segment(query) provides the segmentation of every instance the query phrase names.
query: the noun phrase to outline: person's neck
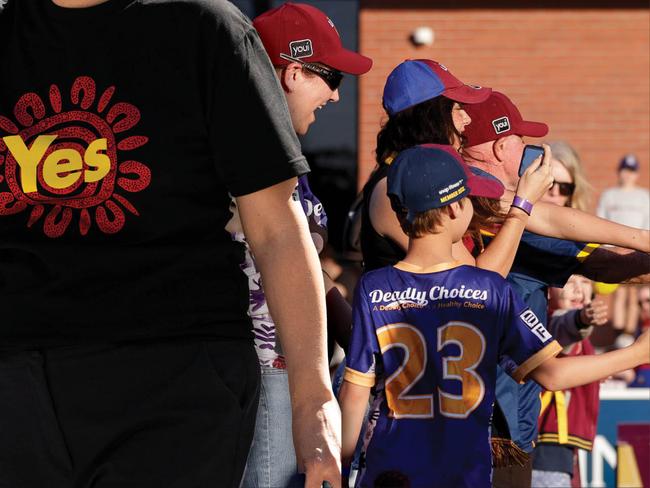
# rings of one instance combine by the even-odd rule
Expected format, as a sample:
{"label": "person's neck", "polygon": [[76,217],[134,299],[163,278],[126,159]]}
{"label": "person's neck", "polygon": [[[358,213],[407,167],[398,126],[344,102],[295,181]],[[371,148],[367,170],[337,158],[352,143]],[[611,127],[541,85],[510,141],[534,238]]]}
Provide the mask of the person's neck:
{"label": "person's neck", "polygon": [[419,268],[423,270],[445,263],[450,263],[454,261],[452,253],[452,238],[449,232],[443,231],[436,234],[428,234],[420,238],[410,239],[407,253],[403,261],[415,268]]}
{"label": "person's neck", "polygon": [[514,180],[511,175],[506,171],[504,166],[499,164],[491,164],[489,161],[487,164],[483,163],[470,163],[471,166],[475,166],[487,172],[493,176],[499,179],[504,186],[507,190],[516,191],[518,183],[518,176]]}
{"label": "person's neck", "polygon": [[108,1],[109,0],[52,0],[53,3],[60,7],[67,8],[83,8],[92,7]]}
{"label": "person's neck", "polygon": [[504,164],[498,162],[493,160],[482,150],[475,148],[469,148],[462,153],[463,158],[468,165],[476,167],[485,171],[500,180],[507,190],[516,191],[518,183],[518,176],[514,179],[506,170]]}
{"label": "person's neck", "polygon": [[634,184],[621,184],[620,187],[622,190],[627,191],[632,191],[636,189],[637,188],[636,184],[632,183]]}

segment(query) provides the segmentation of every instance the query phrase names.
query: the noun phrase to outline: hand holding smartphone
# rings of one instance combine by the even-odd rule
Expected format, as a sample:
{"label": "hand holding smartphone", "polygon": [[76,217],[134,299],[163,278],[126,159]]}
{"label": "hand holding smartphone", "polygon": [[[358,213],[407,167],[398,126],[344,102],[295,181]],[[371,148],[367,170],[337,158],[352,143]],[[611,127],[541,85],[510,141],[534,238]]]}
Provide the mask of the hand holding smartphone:
{"label": "hand holding smartphone", "polygon": [[544,148],[540,146],[532,145],[526,145],[524,149],[518,172],[519,178],[523,175],[529,166],[539,157],[544,157]]}

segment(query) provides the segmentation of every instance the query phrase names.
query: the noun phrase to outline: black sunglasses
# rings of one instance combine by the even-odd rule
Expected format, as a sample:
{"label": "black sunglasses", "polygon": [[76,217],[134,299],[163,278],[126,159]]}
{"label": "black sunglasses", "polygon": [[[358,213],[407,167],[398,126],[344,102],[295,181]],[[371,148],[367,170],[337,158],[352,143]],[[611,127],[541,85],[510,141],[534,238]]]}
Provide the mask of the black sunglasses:
{"label": "black sunglasses", "polygon": [[553,184],[553,188],[557,188],[559,192],[560,195],[565,196],[572,196],[575,190],[575,185],[574,183],[562,182],[558,182],[556,180]]}
{"label": "black sunglasses", "polygon": [[337,70],[325,67],[321,65],[302,61],[300,59],[281,53],[280,57],[285,60],[298,63],[305,69],[317,75],[322,78],[331,90],[334,91],[338,89],[344,77],[343,73]]}

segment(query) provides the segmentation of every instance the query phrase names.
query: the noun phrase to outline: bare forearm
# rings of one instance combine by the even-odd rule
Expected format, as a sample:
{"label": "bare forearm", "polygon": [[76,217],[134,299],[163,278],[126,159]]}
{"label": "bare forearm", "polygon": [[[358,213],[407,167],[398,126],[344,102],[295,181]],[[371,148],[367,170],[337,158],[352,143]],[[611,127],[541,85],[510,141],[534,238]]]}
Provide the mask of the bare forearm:
{"label": "bare forearm", "polygon": [[339,402],[341,407],[342,419],[342,447],[341,452],[343,465],[349,465],[352,460],[358,440],[368,404],[370,389],[349,383],[350,382],[344,381],[339,394]]}
{"label": "bare forearm", "polygon": [[476,266],[480,268],[490,270],[499,273],[505,278],[511,269],[528,216],[527,214],[518,208],[512,207],[510,210],[506,219],[495,237],[486,248],[476,259]]}
{"label": "bare forearm", "polygon": [[575,356],[549,359],[543,363],[531,373],[531,377],[548,390],[555,391],[567,389],[601,380],[611,375],[637,366],[645,362],[645,355],[636,344],[629,347],[599,355]]}
{"label": "bare forearm", "polygon": [[539,202],[535,205],[525,229],[538,234],[563,239],[585,242],[590,242],[615,245],[644,252],[650,252],[650,232],[615,223],[578,210],[567,207],[561,207],[543,202]]}
{"label": "bare forearm", "polygon": [[[318,257],[308,234],[296,231],[286,232],[269,242],[259,251],[255,251],[255,258],[262,275],[264,287],[270,310],[278,329],[286,360],[290,383],[291,395],[294,402],[317,395],[321,395],[329,389],[329,376],[327,364],[326,328],[324,288]],[[331,398],[322,398],[325,402]]]}

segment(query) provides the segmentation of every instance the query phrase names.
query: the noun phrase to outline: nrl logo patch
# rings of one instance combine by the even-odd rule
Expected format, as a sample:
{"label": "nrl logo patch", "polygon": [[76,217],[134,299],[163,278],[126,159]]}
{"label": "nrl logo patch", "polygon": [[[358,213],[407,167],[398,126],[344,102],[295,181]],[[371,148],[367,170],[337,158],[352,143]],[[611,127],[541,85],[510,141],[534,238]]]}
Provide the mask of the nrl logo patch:
{"label": "nrl logo patch", "polygon": [[504,116],[504,117],[496,119],[492,121],[492,124],[495,130],[496,134],[499,134],[510,130],[510,125],[509,120],[507,116]]}
{"label": "nrl logo patch", "polygon": [[299,58],[308,57],[313,55],[312,41],[309,39],[305,39],[303,40],[298,40],[294,41],[289,44],[291,56],[295,58]]}
{"label": "nrl logo patch", "polygon": [[522,320],[535,336],[543,342],[545,342],[552,338],[551,334],[547,330],[539,319],[529,307],[520,314],[521,321]]}

